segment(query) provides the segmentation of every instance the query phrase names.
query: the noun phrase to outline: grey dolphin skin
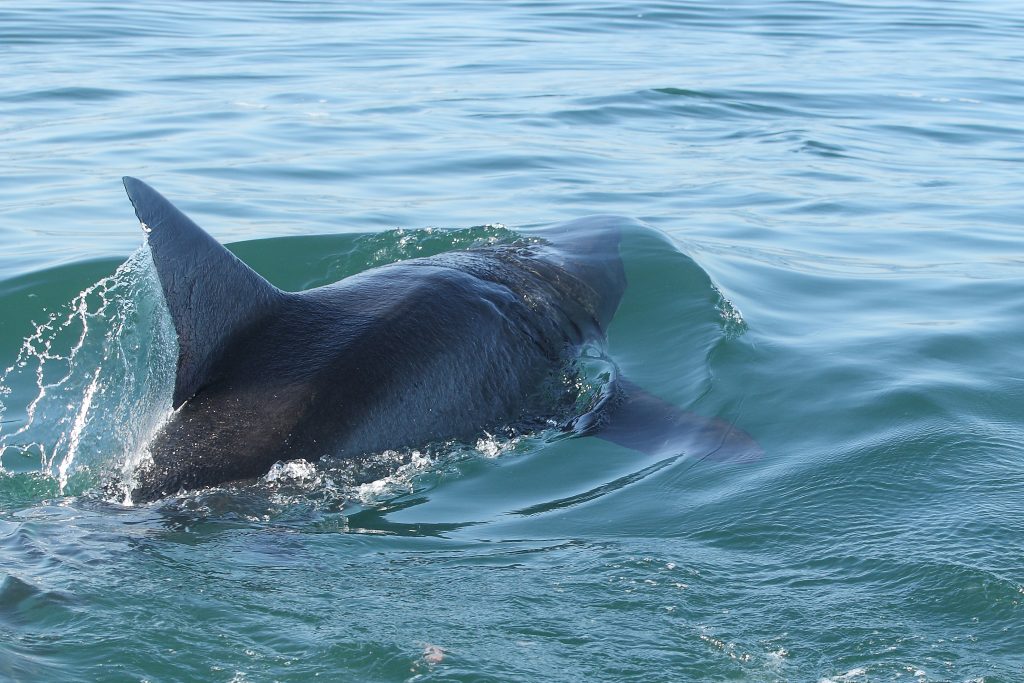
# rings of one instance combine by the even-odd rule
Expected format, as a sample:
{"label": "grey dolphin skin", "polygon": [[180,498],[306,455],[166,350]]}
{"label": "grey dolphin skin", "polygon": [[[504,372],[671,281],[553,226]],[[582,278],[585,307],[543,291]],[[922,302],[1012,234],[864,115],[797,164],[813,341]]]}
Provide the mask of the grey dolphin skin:
{"label": "grey dolphin skin", "polygon": [[[323,456],[350,457],[441,441],[473,439],[486,430],[526,422],[537,408],[542,386],[588,341],[602,340],[627,284],[618,250],[620,226],[629,219],[605,216],[581,219],[538,234],[538,240],[451,252],[374,268],[329,285],[297,293],[282,292],[262,278],[144,182],[126,176],[123,182],[144,230],[177,336],[179,352],[171,415],[148,444],[153,462],[140,471],[130,497],[140,503],[187,490],[261,476],[277,461],[299,458],[314,461]],[[691,448],[756,450],[750,438],[722,423],[681,411],[631,386],[628,397],[621,389],[605,408],[570,425],[579,433],[592,432],[645,453],[678,446],[682,434]]]}

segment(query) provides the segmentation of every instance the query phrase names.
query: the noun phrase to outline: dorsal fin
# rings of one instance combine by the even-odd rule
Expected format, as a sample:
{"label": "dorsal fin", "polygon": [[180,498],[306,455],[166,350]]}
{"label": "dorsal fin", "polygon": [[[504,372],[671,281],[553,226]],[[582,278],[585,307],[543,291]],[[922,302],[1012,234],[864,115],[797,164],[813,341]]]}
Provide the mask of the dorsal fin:
{"label": "dorsal fin", "polygon": [[123,177],[124,186],[147,235],[147,239],[178,338],[179,356],[172,406],[176,409],[215,377],[215,365],[232,335],[268,313],[284,295],[240,260],[151,187],[135,178]]}

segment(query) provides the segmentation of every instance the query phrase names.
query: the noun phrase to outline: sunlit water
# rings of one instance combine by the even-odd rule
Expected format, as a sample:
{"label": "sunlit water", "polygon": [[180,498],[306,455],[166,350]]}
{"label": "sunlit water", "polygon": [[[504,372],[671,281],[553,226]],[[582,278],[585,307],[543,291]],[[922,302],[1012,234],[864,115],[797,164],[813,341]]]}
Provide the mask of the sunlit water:
{"label": "sunlit water", "polygon": [[[1024,199],[1024,18],[1012,2],[761,2],[719,3],[165,3],[152,9],[92,2],[0,4],[0,377],[0,678],[15,680],[606,680],[1016,681],[1024,679],[1024,328]],[[609,335],[608,352],[626,377],[681,407],[731,421],[758,439],[765,456],[743,463],[687,454],[655,460],[601,441],[546,434],[499,435],[431,450],[385,453],[361,465],[283,463],[261,480],[133,509],[110,499],[102,484],[129,471],[169,406],[174,340],[136,221],[118,179],[127,173],[149,181],[278,286],[303,290],[385,262],[458,248],[597,212],[633,215],[667,235],[634,236],[622,245],[629,287]]]}

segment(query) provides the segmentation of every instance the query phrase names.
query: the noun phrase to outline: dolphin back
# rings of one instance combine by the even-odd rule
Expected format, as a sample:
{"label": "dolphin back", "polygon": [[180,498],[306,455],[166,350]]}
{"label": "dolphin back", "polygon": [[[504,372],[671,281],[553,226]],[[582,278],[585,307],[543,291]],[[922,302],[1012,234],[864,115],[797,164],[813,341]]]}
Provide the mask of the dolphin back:
{"label": "dolphin back", "polygon": [[140,180],[125,176],[123,183],[144,230],[170,314],[178,337],[179,352],[172,406],[176,409],[212,380],[216,365],[231,338],[268,315],[285,295],[241,261],[155,190]]}
{"label": "dolphin back", "polygon": [[[622,231],[642,227],[632,220],[609,216],[589,217],[538,231],[537,239],[449,252],[371,269],[331,285],[289,295],[272,286],[144,182],[126,177],[123,182],[144,230],[178,339],[179,353],[173,400],[175,411],[148,444],[153,462],[140,473],[131,494],[136,503],[189,489],[261,475],[277,460],[299,457],[315,460],[326,454],[348,457],[454,439],[469,439],[483,431],[516,424],[551,424],[545,384],[581,344],[603,340],[627,283],[619,248]],[[590,413],[572,420],[566,427],[580,436],[591,435],[650,454],[701,453],[701,457],[756,458],[761,450],[748,435],[723,421],[682,410],[619,378]]]}

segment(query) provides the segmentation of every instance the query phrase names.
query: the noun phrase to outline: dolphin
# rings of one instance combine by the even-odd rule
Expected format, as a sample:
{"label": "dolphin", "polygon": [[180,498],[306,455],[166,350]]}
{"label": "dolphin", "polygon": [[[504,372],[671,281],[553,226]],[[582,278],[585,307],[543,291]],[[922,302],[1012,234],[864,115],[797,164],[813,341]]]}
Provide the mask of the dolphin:
{"label": "dolphin", "polygon": [[[544,384],[566,368],[585,343],[601,344],[627,284],[618,246],[622,229],[636,222],[615,216],[592,216],[538,232],[532,240],[472,248],[373,268],[328,285],[300,292],[284,292],[266,281],[145,182],[125,176],[123,184],[142,225],[179,343],[171,414],[147,444],[152,460],[138,471],[129,493],[132,502],[147,502],[184,491],[262,476],[278,461],[302,458],[313,462],[326,455],[347,458],[443,441],[475,439],[486,431],[544,420]],[[721,420],[707,420],[648,395],[639,388],[624,382],[615,384],[592,411],[564,422],[564,430],[596,435],[647,453],[678,447],[756,451],[756,443]]]}

